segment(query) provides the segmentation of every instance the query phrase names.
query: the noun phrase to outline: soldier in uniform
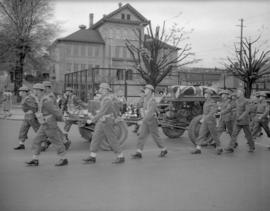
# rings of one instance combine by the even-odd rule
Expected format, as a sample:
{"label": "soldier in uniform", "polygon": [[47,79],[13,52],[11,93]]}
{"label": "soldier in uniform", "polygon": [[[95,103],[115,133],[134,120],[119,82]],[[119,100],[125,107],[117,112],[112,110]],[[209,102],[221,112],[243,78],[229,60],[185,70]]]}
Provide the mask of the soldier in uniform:
{"label": "soldier in uniform", "polygon": [[21,125],[19,133],[19,138],[18,136],[19,142],[19,146],[15,147],[14,150],[23,150],[25,149],[25,145],[24,144],[26,139],[28,138],[27,135],[30,128],[31,126],[35,132],[37,132],[40,126],[40,125],[35,115],[38,109],[38,104],[35,98],[31,95],[29,94],[30,90],[28,87],[24,86],[23,86],[19,88],[19,94],[22,98],[21,106],[24,113],[24,118]]}
{"label": "soldier in uniform", "polygon": [[133,160],[134,159],[138,159],[142,158],[142,152],[146,141],[149,134],[150,134],[157,145],[161,150],[159,157],[165,157],[168,153],[167,149],[165,146],[164,142],[160,137],[158,127],[158,122],[156,114],[157,107],[157,103],[154,97],[154,90],[153,86],[149,84],[145,86],[145,94],[143,106],[143,119],[140,126],[138,140],[137,145],[137,149],[136,153],[132,155]]}
{"label": "soldier in uniform", "polygon": [[232,118],[232,112],[231,114],[232,108],[231,101],[229,97],[230,93],[228,90],[224,90],[219,93],[221,96],[222,100],[220,106],[220,116],[219,123],[217,129],[219,136],[223,133],[221,132],[227,131],[231,137],[233,129]]}
{"label": "soldier in uniform", "polygon": [[[71,87],[67,87],[65,91],[65,100],[64,104],[65,104],[64,108],[66,109],[62,110],[68,114],[80,109],[88,107],[87,103],[82,102],[74,93],[73,95],[73,90]],[[64,126],[64,134],[67,140],[68,139],[69,141],[68,134],[71,128],[72,124],[74,124],[76,121],[64,118],[65,125]]]}
{"label": "soldier in uniform", "polygon": [[256,124],[256,119],[255,121],[256,115],[257,106],[260,100],[260,92],[257,92],[253,95],[251,95],[251,101],[250,118],[250,128],[253,135],[254,140],[255,139],[258,137],[262,136],[263,135],[261,127],[258,127],[256,131],[256,135],[255,133],[253,134],[254,128]]}
{"label": "soldier in uniform", "polygon": [[193,154],[201,154],[201,144],[203,144],[207,138],[207,136],[210,131],[210,134],[214,142],[216,147],[216,151],[217,155],[218,155],[222,154],[223,150],[221,147],[219,138],[216,126],[216,119],[215,115],[218,110],[218,108],[217,104],[213,98],[212,97],[213,93],[214,94],[212,90],[208,89],[207,91],[206,89],[205,96],[206,100],[203,106],[203,112],[202,119],[199,121],[202,123],[199,132],[198,140],[198,144],[195,149],[190,153]]}
{"label": "soldier in uniform", "polygon": [[233,131],[229,145],[226,149],[226,151],[231,153],[234,152],[235,145],[239,132],[240,132],[242,128],[244,132],[248,142],[249,148],[249,152],[254,152],[255,149],[254,140],[253,140],[249,125],[250,119],[249,113],[250,111],[250,104],[249,100],[244,97],[243,90],[238,89],[237,91],[237,95],[238,99],[236,101],[236,120],[234,126]]}
{"label": "soldier in uniform", "polygon": [[[57,98],[55,94],[53,92],[52,87],[52,83],[49,81],[44,81],[43,84],[45,88],[45,94],[53,103],[55,105],[58,107],[59,107],[57,102]],[[71,142],[68,138],[68,136],[64,134],[60,128],[58,127],[59,130],[63,137],[65,148],[66,146],[66,150],[70,148]],[[42,143],[42,147],[41,150],[44,151],[49,147],[51,143],[47,140],[46,142]]]}
{"label": "soldier in uniform", "polygon": [[67,158],[65,157],[66,151],[63,141],[63,138],[57,124],[57,121],[62,121],[62,113],[57,107],[45,93],[45,88],[43,84],[38,83],[33,86],[36,95],[38,100],[38,111],[36,114],[38,120],[41,125],[32,143],[33,159],[25,163],[29,166],[39,166],[39,160],[38,158],[41,151],[41,143],[49,139],[51,143],[55,146],[59,158],[55,165],[56,166],[63,166],[68,164]]}
{"label": "soldier in uniform", "polygon": [[111,89],[107,83],[101,83],[99,91],[102,95],[101,100],[101,108],[93,118],[92,120],[88,120],[87,124],[96,123],[94,132],[90,146],[90,156],[84,159],[85,164],[92,164],[96,162],[96,155],[100,145],[105,138],[107,139],[112,149],[117,156],[115,161],[112,162],[115,164],[120,164],[126,162],[120,146],[119,140],[117,140],[116,132],[114,130],[115,121],[119,114],[119,109],[115,108],[113,100],[110,94]]}
{"label": "soldier in uniform", "polygon": [[259,100],[257,104],[255,112],[255,116],[253,120],[253,124],[252,133],[253,138],[259,133],[261,128],[263,128],[268,137],[270,138],[270,131],[268,125],[269,120],[268,119],[269,110],[269,106],[266,101],[265,98],[266,97],[265,93],[261,93],[263,92],[259,93]]}

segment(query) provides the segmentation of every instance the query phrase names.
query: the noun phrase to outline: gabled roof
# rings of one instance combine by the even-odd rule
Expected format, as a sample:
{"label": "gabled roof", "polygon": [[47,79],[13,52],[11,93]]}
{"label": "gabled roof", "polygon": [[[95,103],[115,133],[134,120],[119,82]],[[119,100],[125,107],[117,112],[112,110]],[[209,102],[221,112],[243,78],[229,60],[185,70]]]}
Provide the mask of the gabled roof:
{"label": "gabled roof", "polygon": [[103,39],[98,31],[99,30],[85,29],[81,29],[77,31],[64,38],[56,39],[61,42],[61,41],[80,42],[92,43],[101,44],[105,44],[105,43]]}
{"label": "gabled roof", "polygon": [[144,23],[142,24],[147,25],[149,22],[149,20],[148,20],[134,8],[129,4],[128,3],[123,6],[120,7],[116,10],[112,12],[107,15],[106,15],[101,19],[93,25],[92,24],[91,29],[95,29],[101,25],[106,22],[115,21],[116,21],[115,19],[111,19],[111,17],[120,12],[123,10],[128,9],[136,16],[139,18],[140,22],[138,21],[134,21],[128,20],[130,21],[124,20],[120,20],[122,19],[116,20],[120,23],[131,23],[135,24]]}

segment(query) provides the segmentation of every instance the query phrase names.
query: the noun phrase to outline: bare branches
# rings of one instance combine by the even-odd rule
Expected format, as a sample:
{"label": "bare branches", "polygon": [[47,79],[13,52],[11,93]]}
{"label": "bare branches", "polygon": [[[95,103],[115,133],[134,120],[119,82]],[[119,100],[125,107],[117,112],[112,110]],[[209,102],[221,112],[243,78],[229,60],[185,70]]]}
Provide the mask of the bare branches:
{"label": "bare branches", "polygon": [[[265,76],[270,75],[270,50],[266,50],[266,51],[258,49],[259,48],[252,46],[259,41],[260,37],[259,35],[254,41],[248,41],[246,38],[243,42],[243,47],[242,62],[241,60],[236,47],[235,45],[235,49],[236,55],[232,58],[227,58],[227,64],[225,64],[226,69],[245,83],[245,88],[250,89],[246,95],[248,98],[251,92],[252,84],[256,82],[259,79]],[[241,68],[239,64],[243,63]]]}
{"label": "bare branches", "polygon": [[185,42],[188,38],[184,30],[184,27],[179,28],[176,24],[167,34],[165,28],[165,22],[163,22],[162,28],[158,27],[154,30],[152,28],[151,22],[147,29],[147,34],[139,36],[140,40],[138,41],[143,45],[138,47],[137,45],[133,43],[129,40],[126,40],[126,44],[127,48],[131,54],[135,64],[134,67],[139,73],[142,77],[147,83],[151,82],[151,83],[155,88],[170,72],[178,70],[175,68],[182,66],[186,64],[190,64],[199,61],[192,58],[194,55],[191,51],[191,46]]}

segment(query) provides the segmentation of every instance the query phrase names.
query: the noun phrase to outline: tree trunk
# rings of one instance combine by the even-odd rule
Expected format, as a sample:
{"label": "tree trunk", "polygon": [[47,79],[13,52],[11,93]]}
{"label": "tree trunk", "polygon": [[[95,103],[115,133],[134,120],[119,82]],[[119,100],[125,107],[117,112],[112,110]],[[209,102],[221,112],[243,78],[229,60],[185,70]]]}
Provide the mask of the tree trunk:
{"label": "tree trunk", "polygon": [[254,84],[250,81],[249,80],[246,84],[245,82],[245,96],[246,98],[250,98],[252,90],[252,84]]}
{"label": "tree trunk", "polygon": [[15,74],[14,87],[14,93],[17,97],[17,102],[20,102],[21,100],[20,95],[19,97],[19,93],[18,91],[21,86],[22,86],[23,80],[23,72],[25,56],[26,56],[25,53],[19,53],[18,56],[18,61],[16,62],[15,71],[14,76]]}

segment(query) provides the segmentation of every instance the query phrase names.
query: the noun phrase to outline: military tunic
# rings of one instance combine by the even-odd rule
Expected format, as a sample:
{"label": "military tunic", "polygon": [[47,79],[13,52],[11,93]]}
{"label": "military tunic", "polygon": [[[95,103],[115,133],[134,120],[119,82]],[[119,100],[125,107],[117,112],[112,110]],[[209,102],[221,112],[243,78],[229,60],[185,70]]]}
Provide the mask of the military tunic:
{"label": "military tunic", "polygon": [[27,95],[22,101],[21,103],[22,109],[24,113],[24,118],[20,128],[19,135],[18,139],[22,142],[26,142],[24,141],[28,138],[27,135],[30,128],[31,126],[35,132],[37,132],[40,126],[40,125],[35,115],[35,114],[38,110],[38,104],[36,100],[33,96],[29,95]]}
{"label": "military tunic", "polygon": [[59,128],[57,124],[57,121],[62,121],[62,113],[57,107],[51,100],[48,96],[44,96],[38,103],[39,103],[39,107],[38,112],[36,115],[41,125],[38,131],[36,136],[33,141],[32,145],[32,149],[35,156],[36,155],[40,154],[41,147],[41,143],[49,139],[49,140],[55,147],[57,151],[57,154],[62,155],[60,154],[65,154],[65,147],[63,143],[63,137]]}
{"label": "military tunic", "polygon": [[158,121],[156,116],[157,104],[156,100],[155,100],[154,96],[152,96],[148,99],[144,97],[143,110],[143,117],[142,124],[140,127],[139,131],[139,135],[137,145],[137,149],[143,150],[146,141],[149,134],[151,135],[153,139],[156,144],[160,149],[164,149],[165,147],[164,141],[160,138],[158,127]]}
{"label": "military tunic", "polygon": [[231,101],[229,98],[228,100],[221,102],[221,104],[220,109],[221,109],[220,113],[220,117],[219,124],[217,129],[219,134],[220,134],[227,129],[229,134],[231,137],[233,129],[232,118],[232,108]]}
{"label": "military tunic", "polygon": [[236,119],[234,125],[233,132],[231,138],[231,140],[229,146],[230,148],[234,148],[239,132],[240,132],[242,128],[248,141],[249,146],[250,148],[254,148],[255,147],[253,139],[251,133],[249,125],[250,121],[250,117],[249,115],[250,109],[249,100],[243,97],[242,97],[236,100]]}
{"label": "military tunic", "polygon": [[117,135],[114,129],[115,124],[115,120],[119,115],[119,109],[114,105],[113,100],[110,96],[105,96],[101,101],[101,107],[99,111],[97,113],[92,120],[92,122],[96,123],[94,132],[90,146],[90,152],[94,152],[95,153],[99,150],[100,146],[104,139],[107,139],[108,142],[114,152],[118,154],[122,152],[122,150],[118,138],[117,140]]}
{"label": "military tunic", "polygon": [[209,133],[209,131],[212,138],[215,143],[217,148],[220,147],[220,143],[218,135],[216,126],[216,122],[215,113],[217,112],[218,108],[218,107],[215,101],[211,98],[206,100],[203,106],[203,112],[202,123],[199,132],[198,141],[198,145],[199,145],[203,144],[206,140]]}
{"label": "military tunic", "polygon": [[270,137],[270,131],[268,125],[268,117],[267,117],[269,113],[269,106],[265,100],[262,100],[257,103],[256,110],[253,123],[252,134],[253,137],[260,132],[261,127],[264,129],[268,137]]}

